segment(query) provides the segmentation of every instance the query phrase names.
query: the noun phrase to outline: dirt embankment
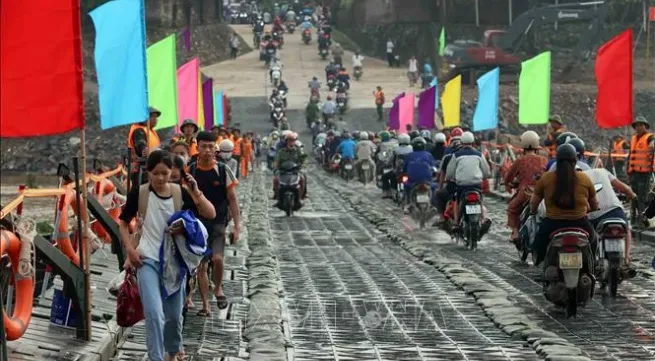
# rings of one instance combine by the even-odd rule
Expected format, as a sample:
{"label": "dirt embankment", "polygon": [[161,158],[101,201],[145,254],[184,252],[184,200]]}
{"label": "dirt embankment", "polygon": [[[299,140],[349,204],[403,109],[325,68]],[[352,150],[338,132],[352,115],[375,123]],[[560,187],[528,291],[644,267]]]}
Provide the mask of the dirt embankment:
{"label": "dirt embankment", "polygon": [[[0,143],[0,166],[3,178],[9,175],[27,172],[43,175],[55,175],[58,162],[70,162],[71,157],[78,154],[79,132],[75,131],[62,135],[49,137],[4,139]],[[126,145],[125,140],[129,127],[120,127],[102,131],[99,126],[99,115],[97,101],[97,88],[95,68],[93,60],[94,38],[93,29],[83,29],[83,53],[84,75],[87,154],[89,161],[95,158],[103,160],[109,164],[120,161]],[[193,57],[198,57],[202,66],[226,60],[229,56],[229,40],[232,32],[226,24],[208,24],[191,26],[191,51],[186,53],[181,36],[177,36],[177,59],[178,67]],[[176,28],[148,27],[147,31],[148,45],[155,43],[171,33],[179,33],[182,29]],[[246,41],[241,41],[241,53],[250,51]]]}

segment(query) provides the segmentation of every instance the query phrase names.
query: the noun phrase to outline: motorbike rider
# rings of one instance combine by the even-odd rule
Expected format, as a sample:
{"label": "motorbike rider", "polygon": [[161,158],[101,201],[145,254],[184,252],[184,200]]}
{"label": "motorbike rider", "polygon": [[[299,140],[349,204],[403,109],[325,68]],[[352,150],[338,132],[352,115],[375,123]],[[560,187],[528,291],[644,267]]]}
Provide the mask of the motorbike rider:
{"label": "motorbike rider", "polygon": [[344,51],[343,49],[339,43],[335,43],[333,47],[332,48],[332,52],[334,63],[340,67],[343,65],[343,59]]}
{"label": "motorbike rider", "polygon": [[375,169],[376,166],[372,159],[376,151],[376,147],[374,143],[369,140],[369,134],[363,130],[359,135],[359,141],[357,142],[355,152],[357,161],[356,162],[356,170],[363,172],[361,165],[364,163],[369,163],[371,166],[369,171],[369,175],[363,175],[368,177],[368,176],[376,174]]}
{"label": "motorbike rider", "polygon": [[439,132],[434,135],[433,140],[434,146],[431,152],[435,160],[435,161],[440,162],[444,155],[446,147],[447,149],[446,140],[446,135],[443,133]]}
{"label": "motorbike rider", "polygon": [[278,57],[276,55],[271,61],[269,64],[269,78],[271,82],[273,81],[272,77],[273,71],[277,69],[278,71],[279,69],[280,73],[283,66],[282,63]]}
{"label": "motorbike rider", "polygon": [[276,57],[276,48],[275,43],[274,45],[272,41],[268,41],[264,49],[265,53],[265,57],[266,65],[268,65],[270,70],[269,73],[270,79],[272,82],[272,69],[271,64]]}
{"label": "motorbike rider", "polygon": [[273,39],[272,40],[272,36],[270,32],[271,31],[265,30],[263,37],[262,36],[262,41],[268,42],[266,43],[273,45],[273,49],[275,49],[275,46],[272,44],[271,44]]}
{"label": "motorbike rider", "polygon": [[432,81],[434,77],[433,71],[431,66],[427,61],[424,65],[423,69],[422,80],[422,88],[427,88]]}
{"label": "motorbike rider", "polygon": [[[277,199],[278,179],[277,170],[280,165],[287,161],[291,161],[297,164],[303,169],[307,155],[298,147],[296,146],[297,134],[289,131],[284,137],[284,144],[282,148],[278,150],[275,160],[273,164],[273,169],[275,169],[275,174],[273,180],[273,185],[274,195],[273,199]],[[302,180],[301,198],[305,199],[307,192],[306,176],[301,172],[300,176]]]}
{"label": "motorbike rider", "polygon": [[257,19],[254,24],[253,28],[253,32],[256,33],[262,34],[264,30],[264,26],[265,26],[264,22],[261,16],[262,15],[258,15]]}
{"label": "motorbike rider", "polygon": [[280,83],[277,88],[278,91],[283,91],[288,94],[289,90],[289,89],[285,81],[284,80],[280,80]]}
{"label": "motorbike rider", "polygon": [[438,210],[438,219],[435,221],[434,226],[438,225],[445,220],[444,215],[448,201],[454,198],[456,191],[456,185],[454,181],[446,179],[446,171],[453,156],[462,146],[461,141],[461,136],[455,136],[451,138],[449,146],[446,150],[451,152],[444,155],[441,161],[439,169],[439,176],[438,181],[439,187],[438,191],[434,194],[432,202],[433,206]]}
{"label": "motorbike rider", "polygon": [[318,42],[318,48],[319,52],[324,49],[328,49],[331,43],[328,37],[324,36],[323,36],[319,34],[318,37],[317,44]]}
{"label": "motorbike rider", "polygon": [[352,55],[352,60],[353,72],[360,71],[364,70],[363,69],[363,63],[364,57],[356,50],[353,56]]}
{"label": "motorbike rider", "polygon": [[336,77],[339,68],[337,66],[334,61],[330,61],[326,67],[325,68],[326,78],[327,80],[330,76],[331,75]]}
{"label": "motorbike rider", "polygon": [[[434,148],[434,144],[432,140],[431,134],[429,130],[420,130],[420,135],[426,142],[425,150],[431,154],[432,154]],[[437,161],[436,157],[434,161]]]}
{"label": "motorbike rider", "polygon": [[[576,165],[579,169],[584,171],[592,169],[584,159],[585,143],[574,134],[573,133],[563,133],[558,137],[557,142],[558,146],[565,143],[568,143],[574,146],[578,155],[578,159]],[[553,171],[556,167],[556,159],[551,159],[546,166],[548,171]],[[571,134],[574,136],[569,136]]]}
{"label": "motorbike rider", "polygon": [[375,156],[378,160],[382,161],[386,161],[388,159],[380,159],[382,153],[385,153],[387,158],[391,157],[391,153],[398,145],[398,140],[391,137],[391,134],[387,131],[381,131],[379,134],[380,142],[377,148]]}
{"label": "motorbike rider", "polygon": [[413,151],[404,157],[403,173],[407,174],[408,181],[405,190],[408,197],[413,186],[418,184],[429,183],[432,189],[435,185],[433,181],[434,168],[436,168],[435,160],[431,154],[426,151],[426,143],[427,143],[423,137],[418,137],[411,141],[411,144]]}
{"label": "motorbike rider", "polygon": [[519,218],[524,206],[529,200],[529,196],[525,191],[530,187],[534,187],[538,178],[543,174],[547,158],[538,154],[539,150],[539,135],[533,131],[527,131],[522,134],[520,139],[523,150],[523,155],[515,161],[505,175],[504,181],[507,188],[511,186],[517,178],[516,191],[508,203],[507,212],[507,224],[512,232],[510,240],[515,242],[518,241],[520,224]]}
{"label": "motorbike rider", "polygon": [[311,124],[312,140],[312,142],[314,142],[319,133],[324,133],[325,129],[325,125],[322,123],[317,119]]}
{"label": "motorbike rider", "polygon": [[311,21],[309,17],[305,17],[305,18],[300,27],[303,31],[307,30],[311,30],[312,26],[312,25]]}
{"label": "motorbike rider", "polygon": [[597,190],[598,206],[598,211],[588,213],[587,218],[595,229],[603,220],[613,218],[619,218],[626,222],[628,228],[626,233],[625,248],[625,263],[629,265],[630,261],[631,235],[630,225],[626,215],[623,209],[623,204],[616,194],[615,189],[627,196],[629,200],[637,199],[637,194],[626,184],[621,181],[605,168],[596,168],[582,172],[588,176],[594,186],[597,184],[602,184],[602,188]]}
{"label": "motorbike rider", "polygon": [[549,123],[550,131],[545,139],[544,144],[548,149],[549,153],[549,158],[554,159],[555,155],[556,148],[563,143],[558,142],[557,140],[559,136],[566,132],[566,128],[563,124],[562,118],[558,115],[553,115],[549,117]]}
{"label": "motorbike rider", "polygon": [[323,103],[322,108],[322,114],[324,122],[327,125],[330,119],[335,115],[336,109],[336,104],[332,99],[331,95],[328,95],[325,102]]}
{"label": "motorbike rider", "polygon": [[266,145],[267,150],[268,149],[273,149],[275,150],[279,141],[279,133],[276,129],[269,134]]}
{"label": "motorbike rider", "polygon": [[306,121],[308,127],[312,127],[313,123],[318,121],[319,115],[319,111],[318,102],[311,99],[308,103],[305,110]]}
{"label": "motorbike rider", "polygon": [[388,164],[391,165],[394,170],[382,176],[383,190],[384,193],[383,198],[387,198],[391,197],[391,190],[396,188],[397,184],[397,178],[403,170],[404,160],[405,156],[413,152],[409,135],[402,133],[404,134],[399,134],[397,139],[398,143],[396,147],[392,149],[391,155],[388,160]]}
{"label": "motorbike rider", "polygon": [[350,77],[345,67],[342,66],[338,71],[336,76],[337,80],[339,83],[343,83],[345,85],[345,89],[349,89],[350,85],[349,80],[350,82]]}
{"label": "motorbike rider", "polygon": [[345,160],[353,161],[355,156],[356,144],[352,139],[350,133],[344,132],[342,135],[342,140],[339,144],[336,150],[336,154],[339,154],[341,157],[340,169],[342,169],[344,164]]}
{"label": "motorbike rider", "polygon": [[278,33],[281,37],[281,35],[284,31],[284,28],[280,19],[278,16],[276,16],[273,23],[273,30],[272,28],[273,33]]}
{"label": "motorbike rider", "polygon": [[269,98],[269,105],[271,106],[271,110],[273,108],[274,104],[280,101],[279,96],[279,90],[274,88]]}
{"label": "motorbike rider", "polygon": [[[453,180],[456,186],[456,194],[457,200],[454,204],[454,227],[456,231],[459,226],[459,203],[467,191],[476,191],[480,192],[483,180],[490,177],[491,173],[487,162],[479,151],[474,148],[475,138],[471,132],[464,132],[461,137],[462,148],[455,152],[451,158],[446,170],[446,180]],[[486,217],[484,226],[488,230],[490,219]],[[483,229],[481,233],[486,233]]]}
{"label": "motorbike rider", "polygon": [[451,130],[450,129],[449,135],[450,137],[448,141],[448,146],[444,152],[444,156],[453,153],[453,147],[454,149],[452,142],[453,139],[457,139],[458,141],[456,145],[458,147],[462,146],[461,145],[461,135],[463,134],[463,130],[459,127],[456,127]]}
{"label": "motorbike rider", "polygon": [[586,216],[589,211],[598,211],[598,200],[594,185],[586,174],[576,170],[577,153],[575,147],[569,143],[558,146],[556,153],[557,166],[555,171],[544,173],[536,185],[530,203],[530,214],[537,214],[538,208],[542,200],[545,200],[546,217],[542,220],[534,240],[533,248],[536,254],[535,266],[539,265],[545,257],[547,248],[550,242],[550,235],[559,229],[572,227],[584,229],[589,235],[591,250],[595,249],[595,233]]}

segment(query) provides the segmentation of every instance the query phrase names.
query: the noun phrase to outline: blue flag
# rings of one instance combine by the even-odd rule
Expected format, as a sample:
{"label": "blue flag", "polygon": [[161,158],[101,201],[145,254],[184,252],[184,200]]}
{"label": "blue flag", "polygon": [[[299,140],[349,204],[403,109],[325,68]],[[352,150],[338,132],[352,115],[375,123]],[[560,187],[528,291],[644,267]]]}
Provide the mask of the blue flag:
{"label": "blue flag", "polygon": [[438,82],[436,75],[435,75],[429,85],[431,87],[435,87],[435,109],[436,111],[439,107],[439,103],[440,103],[439,99]]}
{"label": "blue flag", "polygon": [[477,80],[478,90],[478,99],[473,117],[473,131],[479,131],[491,129],[495,129],[498,125],[499,84],[499,68],[496,68],[486,73]]}
{"label": "blue flag", "polygon": [[148,117],[148,99],[147,90],[145,29],[143,0],[113,0],[102,5],[89,13],[93,21],[96,33],[94,57],[98,82],[98,91],[101,129],[105,129],[145,121]]}
{"label": "blue flag", "polygon": [[215,92],[214,93],[214,107],[215,111],[214,124],[217,125],[224,126],[225,124],[224,114],[223,109],[224,108],[223,101],[223,91],[217,91]]}

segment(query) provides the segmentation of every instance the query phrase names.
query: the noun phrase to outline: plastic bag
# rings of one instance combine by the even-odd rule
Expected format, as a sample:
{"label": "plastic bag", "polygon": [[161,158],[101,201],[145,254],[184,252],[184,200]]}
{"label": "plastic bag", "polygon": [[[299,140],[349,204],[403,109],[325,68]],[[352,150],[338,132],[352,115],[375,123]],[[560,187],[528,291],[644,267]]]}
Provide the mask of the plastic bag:
{"label": "plastic bag", "polygon": [[123,284],[125,277],[125,270],[118,275],[113,278],[108,284],[106,288],[106,289],[112,296],[117,297],[121,286]]}
{"label": "plastic bag", "polygon": [[119,289],[117,300],[116,318],[117,324],[122,327],[129,327],[133,326],[140,321],[144,319],[143,307],[141,302],[137,284],[135,270],[132,269],[125,272],[125,279]]}

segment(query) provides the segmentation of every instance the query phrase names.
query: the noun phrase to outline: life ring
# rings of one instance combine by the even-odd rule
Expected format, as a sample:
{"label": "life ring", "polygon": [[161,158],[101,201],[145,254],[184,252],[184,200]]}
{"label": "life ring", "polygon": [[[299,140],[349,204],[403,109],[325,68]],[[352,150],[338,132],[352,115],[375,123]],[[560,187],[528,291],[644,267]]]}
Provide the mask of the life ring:
{"label": "life ring", "polygon": [[77,206],[75,206],[75,193],[73,190],[69,190],[66,194],[61,196],[58,203],[59,219],[57,227],[57,237],[56,242],[57,246],[67,258],[77,266],[79,266],[79,256],[73,247],[69,234],[68,225],[68,212],[71,205],[77,216]]}
{"label": "life ring", "polygon": [[[115,192],[115,187],[113,183],[107,179],[102,179],[96,182],[92,193],[98,202],[102,205],[104,205],[104,198],[111,195]],[[101,224],[97,221],[91,225],[91,230],[100,238],[106,243],[111,243],[111,239],[109,235]],[[112,219],[117,222],[120,214],[120,209],[115,207],[113,208],[109,208],[108,212]]]}
{"label": "life ring", "polygon": [[32,276],[24,277],[18,273],[19,259],[22,243],[15,234],[6,230],[0,230],[0,255],[8,254],[11,264],[11,268],[14,276],[15,294],[16,300],[13,315],[9,316],[3,311],[3,319],[6,337],[7,340],[12,341],[21,337],[25,332],[30,322],[32,313],[33,301],[33,291],[34,281]]}

